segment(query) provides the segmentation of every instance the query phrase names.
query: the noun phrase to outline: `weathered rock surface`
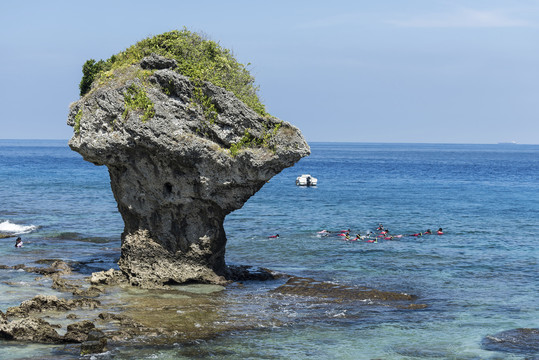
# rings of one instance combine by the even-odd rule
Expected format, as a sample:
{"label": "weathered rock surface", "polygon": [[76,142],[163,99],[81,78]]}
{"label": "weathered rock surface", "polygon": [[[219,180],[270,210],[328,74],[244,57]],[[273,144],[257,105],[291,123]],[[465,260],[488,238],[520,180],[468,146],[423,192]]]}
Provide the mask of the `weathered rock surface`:
{"label": "weathered rock surface", "polygon": [[123,273],[118,270],[110,269],[106,271],[97,272],[93,273],[89,280],[92,285],[118,285],[127,282],[127,279]]}
{"label": "weathered rock surface", "polygon": [[6,314],[9,317],[15,316],[16,317],[25,317],[32,313],[35,313],[45,311],[66,311],[78,308],[88,308],[93,309],[100,305],[99,300],[83,298],[75,299],[64,299],[51,295],[50,296],[44,295],[38,295],[33,298],[22,302],[20,306],[11,307],[7,309]]}
{"label": "weathered rock surface", "polygon": [[[199,89],[210,100],[217,112],[215,118],[206,114],[202,108],[194,102],[196,88],[188,78],[169,69],[175,65],[159,57],[142,61],[145,69],[155,68],[148,80],[141,80],[136,73],[144,70],[138,65],[132,66],[132,73],[114,77],[107,83],[98,86],[70,107],[68,124],[77,130],[68,145],[93,164],[108,166],[112,189],[125,225],[122,240],[122,252],[119,265],[132,284],[141,285],[152,283],[162,284],[195,281],[210,283],[224,283],[226,274],[225,257],[226,234],[222,224],[226,215],[239,208],[272,177],[310,153],[310,149],[298,129],[275,118],[260,116],[235,97],[232,93],[209,83],[203,83]],[[144,90],[154,106],[155,116],[142,122],[142,111],[126,111],[124,96],[127,90],[133,84]],[[229,148],[244,139],[247,130],[251,137],[264,140],[264,145],[242,149],[233,157]]]}
{"label": "weathered rock surface", "polygon": [[95,326],[91,321],[87,320],[68,325],[66,334],[64,336],[64,340],[67,342],[71,342],[80,343],[84,342],[88,340],[88,334],[96,329]]}
{"label": "weathered rock surface", "polygon": [[32,317],[28,317],[8,322],[10,323],[0,324],[0,339],[11,340],[27,341],[43,343],[58,343],[63,342],[63,337],[58,334],[51,324],[41,319]]}
{"label": "weathered rock surface", "polygon": [[153,54],[147,57],[146,57],[140,62],[140,66],[144,69],[173,69],[177,67],[177,62],[173,59],[168,59],[158,55]]}
{"label": "weathered rock surface", "polygon": [[25,341],[43,343],[84,343],[88,341],[97,341],[102,345],[97,348],[98,352],[102,351],[106,344],[106,340],[103,333],[95,328],[94,324],[88,320],[68,325],[66,334],[63,336],[59,335],[55,328],[59,328],[59,325],[53,325],[42,319],[31,316],[14,320],[10,322],[6,321],[0,322],[0,339],[9,340]]}

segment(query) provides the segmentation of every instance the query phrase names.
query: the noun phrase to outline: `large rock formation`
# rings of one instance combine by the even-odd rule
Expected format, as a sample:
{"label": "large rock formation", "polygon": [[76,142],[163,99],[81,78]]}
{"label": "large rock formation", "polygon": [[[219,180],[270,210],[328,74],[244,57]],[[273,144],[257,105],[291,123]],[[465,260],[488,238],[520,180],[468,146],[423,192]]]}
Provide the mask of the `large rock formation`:
{"label": "large rock formation", "polygon": [[[156,56],[152,56],[99,82],[95,81],[91,91],[69,107],[68,125],[73,126],[76,132],[69,143],[71,148],[96,165],[106,165],[109,170],[112,190],[125,224],[122,240],[122,251],[119,265],[132,284],[144,286],[153,283],[180,283],[191,281],[223,283],[227,274],[224,257],[226,238],[223,222],[227,214],[239,208],[272,177],[311,152],[298,128],[272,117],[258,115],[230,92],[206,82],[194,85],[188,78],[173,71],[176,62]],[[132,107],[127,99],[141,95],[146,101],[142,107]],[[197,98],[210,102],[214,107],[200,106]]]}

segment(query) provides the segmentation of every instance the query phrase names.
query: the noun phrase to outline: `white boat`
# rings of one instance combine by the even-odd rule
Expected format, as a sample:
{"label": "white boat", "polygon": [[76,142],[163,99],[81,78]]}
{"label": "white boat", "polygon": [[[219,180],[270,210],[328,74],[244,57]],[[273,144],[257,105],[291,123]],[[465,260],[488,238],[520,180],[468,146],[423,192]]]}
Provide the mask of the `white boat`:
{"label": "white boat", "polygon": [[315,178],[308,174],[301,174],[303,175],[297,177],[296,181],[296,185],[301,186],[316,186],[317,184],[317,178]]}

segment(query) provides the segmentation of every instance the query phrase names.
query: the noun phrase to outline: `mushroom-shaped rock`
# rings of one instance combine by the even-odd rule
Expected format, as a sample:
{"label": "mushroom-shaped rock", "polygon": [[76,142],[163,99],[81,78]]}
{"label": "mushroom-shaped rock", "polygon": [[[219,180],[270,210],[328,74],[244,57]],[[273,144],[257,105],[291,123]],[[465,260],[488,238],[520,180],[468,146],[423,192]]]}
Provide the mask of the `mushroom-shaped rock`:
{"label": "mushroom-shaped rock", "polygon": [[239,208],[272,177],[310,153],[309,147],[297,128],[274,117],[261,115],[250,108],[232,93],[209,82],[194,81],[162,65],[155,69],[147,69],[148,64],[163,64],[153,54],[151,59],[143,59],[144,70],[139,63],[127,67],[94,85],[90,92],[71,105],[67,123],[76,130],[68,145],[86,160],[98,165],[106,165],[109,170],[112,190],[125,224],[122,240],[120,268],[134,285],[145,286],[193,281],[224,284],[227,273],[225,262],[226,237],[223,223],[226,215]]}

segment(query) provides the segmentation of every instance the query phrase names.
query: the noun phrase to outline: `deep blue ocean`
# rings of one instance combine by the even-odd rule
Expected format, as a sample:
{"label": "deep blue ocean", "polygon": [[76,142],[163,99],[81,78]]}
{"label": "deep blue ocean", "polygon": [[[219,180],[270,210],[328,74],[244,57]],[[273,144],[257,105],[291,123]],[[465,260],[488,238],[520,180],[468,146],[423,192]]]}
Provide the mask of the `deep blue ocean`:
{"label": "deep blue ocean", "polygon": [[[376,306],[306,308],[290,302],[269,305],[256,297],[268,285],[251,283],[249,303],[235,305],[240,311],[264,313],[280,320],[279,325],[229,333],[185,347],[141,348],[105,354],[102,358],[126,359],[130,358],[171,359],[212,357],[222,359],[516,359],[539,358],[538,353],[489,351],[482,347],[483,337],[507,330],[539,327],[539,145],[372,144],[368,143],[311,143],[312,154],[273,178],[239,210],[229,215],[224,223],[228,241],[226,259],[229,264],[255,265],[286,273],[353,286],[363,286],[415,294],[427,309],[415,311]],[[30,264],[37,259],[64,259],[77,264],[75,270],[85,275],[117,266],[123,224],[110,188],[107,168],[89,164],[67,147],[67,141],[0,140],[0,233],[19,233],[25,246],[15,250],[12,239],[0,239],[0,265]],[[47,286],[34,286],[34,275],[12,270],[0,270],[0,310],[4,311],[37,294],[57,294]],[[317,231],[351,229],[353,234],[375,230],[380,222],[396,236],[443,228],[444,236],[433,235],[372,243],[344,241],[341,237],[321,237]],[[0,341],[0,359],[55,358],[57,347],[49,345],[30,345]],[[318,186],[309,188],[295,186],[295,178],[303,173],[318,177]],[[278,233],[280,238],[267,238]],[[72,358],[65,354],[56,358]]]}

